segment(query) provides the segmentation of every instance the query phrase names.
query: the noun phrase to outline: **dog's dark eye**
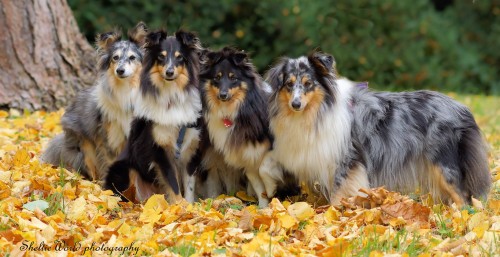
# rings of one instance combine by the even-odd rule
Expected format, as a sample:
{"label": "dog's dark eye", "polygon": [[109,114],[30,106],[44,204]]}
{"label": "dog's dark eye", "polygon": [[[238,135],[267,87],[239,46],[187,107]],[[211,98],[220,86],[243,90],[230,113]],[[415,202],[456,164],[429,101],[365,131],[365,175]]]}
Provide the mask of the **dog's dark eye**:
{"label": "dog's dark eye", "polygon": [[290,82],[292,81],[287,81],[286,83],[285,81],[285,86],[289,88],[292,88],[294,84],[295,83]]}
{"label": "dog's dark eye", "polygon": [[137,58],[133,55],[129,57],[129,60],[132,61],[136,59]]}
{"label": "dog's dark eye", "polygon": [[163,55],[159,55],[158,58],[159,61],[163,61],[165,58],[165,56]]}
{"label": "dog's dark eye", "polygon": [[183,61],[184,59],[185,58],[181,55],[179,55],[175,58],[179,61]]}
{"label": "dog's dark eye", "polygon": [[220,75],[216,75],[214,78],[214,81],[218,81],[222,78],[221,77]]}
{"label": "dog's dark eye", "polygon": [[115,61],[117,61],[119,58],[119,56],[117,55],[115,55],[111,58]]}
{"label": "dog's dark eye", "polygon": [[237,79],[237,77],[235,76],[231,76],[230,79],[232,81],[236,81]]}
{"label": "dog's dark eye", "polygon": [[306,81],[304,84],[305,87],[307,88],[313,85],[312,84],[310,81]]}

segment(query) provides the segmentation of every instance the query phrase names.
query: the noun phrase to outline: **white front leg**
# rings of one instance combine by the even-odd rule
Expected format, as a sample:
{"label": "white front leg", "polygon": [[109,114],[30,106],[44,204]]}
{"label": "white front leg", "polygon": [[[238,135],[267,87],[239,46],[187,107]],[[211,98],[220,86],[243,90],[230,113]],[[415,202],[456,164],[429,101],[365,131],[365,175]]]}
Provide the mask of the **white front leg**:
{"label": "white front leg", "polygon": [[268,152],[264,157],[259,170],[259,174],[263,182],[268,198],[272,198],[276,192],[277,186],[279,181],[283,181],[283,172],[280,166],[277,162],[272,156],[272,152]]}
{"label": "white front leg", "polygon": [[262,180],[259,175],[258,169],[247,169],[246,171],[246,175],[258,198],[260,208],[264,208],[268,206],[269,201],[265,192],[264,184],[263,184]]}
{"label": "white front leg", "polygon": [[187,171],[188,170],[183,170],[183,183],[184,193],[184,197],[188,202],[193,203],[195,200],[195,195],[196,177],[194,176],[190,176]]}

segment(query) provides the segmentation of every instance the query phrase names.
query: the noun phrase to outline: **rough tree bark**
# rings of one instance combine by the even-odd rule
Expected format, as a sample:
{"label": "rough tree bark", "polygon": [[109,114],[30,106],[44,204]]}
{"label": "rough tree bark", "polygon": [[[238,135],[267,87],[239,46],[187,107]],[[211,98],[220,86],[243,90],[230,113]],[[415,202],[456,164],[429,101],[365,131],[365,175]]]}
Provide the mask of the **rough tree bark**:
{"label": "rough tree bark", "polygon": [[0,0],[0,107],[9,107],[32,110],[44,109],[51,110],[66,106],[70,100],[79,90],[92,84],[95,76],[95,51],[80,32],[66,0]]}

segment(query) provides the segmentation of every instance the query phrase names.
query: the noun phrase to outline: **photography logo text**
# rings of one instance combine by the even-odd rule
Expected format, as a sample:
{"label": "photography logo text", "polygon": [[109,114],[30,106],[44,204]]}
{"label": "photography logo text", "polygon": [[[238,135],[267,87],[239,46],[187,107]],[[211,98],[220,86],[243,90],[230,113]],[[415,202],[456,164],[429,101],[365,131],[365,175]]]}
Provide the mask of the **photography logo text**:
{"label": "photography logo text", "polygon": [[106,252],[110,254],[114,252],[119,252],[123,255],[126,252],[134,252],[136,255],[140,247],[134,247],[135,242],[133,242],[127,246],[107,246],[103,243],[101,244],[97,244],[94,242],[89,246],[82,246],[80,242],[77,242],[72,245],[68,244],[64,241],[60,240],[55,240],[53,244],[50,246],[43,241],[37,244],[33,241],[24,240],[20,248],[21,251],[46,252],[51,252],[55,251],[57,252],[66,251],[78,252],[83,250],[83,255],[87,252]]}

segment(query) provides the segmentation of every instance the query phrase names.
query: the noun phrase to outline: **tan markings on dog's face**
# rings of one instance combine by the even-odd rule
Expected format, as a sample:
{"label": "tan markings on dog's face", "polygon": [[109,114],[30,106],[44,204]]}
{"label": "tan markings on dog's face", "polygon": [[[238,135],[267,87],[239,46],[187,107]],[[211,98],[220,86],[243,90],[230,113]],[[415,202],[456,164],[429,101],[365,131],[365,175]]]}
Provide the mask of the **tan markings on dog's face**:
{"label": "tan markings on dog's face", "polygon": [[225,107],[228,112],[227,114],[233,114],[238,111],[239,108],[245,99],[247,93],[248,87],[247,83],[242,82],[236,87],[230,88],[228,92],[231,97],[228,101],[222,101],[218,98],[219,92],[219,88],[215,87],[209,80],[205,84],[206,100],[209,105],[211,110],[214,111],[220,108]]}
{"label": "tan markings on dog's face", "polygon": [[142,64],[139,64],[137,67],[137,69],[131,77],[130,80],[131,85],[135,88],[138,88],[140,84],[140,80],[142,68]]}
{"label": "tan markings on dog's face", "polygon": [[302,76],[301,81],[302,85],[307,88],[309,85],[310,87],[310,79],[309,77],[305,75],[306,76]]}
{"label": "tan markings on dog's face", "polygon": [[295,75],[290,75],[285,82],[285,85],[292,85],[293,87],[293,83],[294,85],[297,79]]}
{"label": "tan markings on dog's face", "polygon": [[224,102],[230,106],[235,106],[231,108],[238,108],[245,99],[248,86],[245,82],[241,82],[237,87],[230,88],[229,91],[230,98],[228,101]]}
{"label": "tan markings on dog's face", "polygon": [[150,70],[150,79],[153,85],[158,88],[161,88],[164,83],[164,80],[162,75],[164,67],[163,65],[159,64],[154,64]]}
{"label": "tan markings on dog's face", "polygon": [[130,87],[131,88],[138,88],[140,83],[140,76],[142,68],[142,65],[138,64],[134,67],[135,70],[132,75],[126,78],[120,78],[116,76],[116,72],[114,70],[116,69],[113,64],[110,65],[110,69],[107,70],[109,80],[108,80],[110,88],[119,88],[125,85]]}
{"label": "tan markings on dog's face", "polygon": [[175,80],[176,84],[182,89],[185,89],[188,84],[189,80],[189,75],[187,67],[183,66],[185,65],[179,65],[181,66],[174,68],[175,72],[177,72],[177,76]]}
{"label": "tan markings on dog's face", "polygon": [[111,78],[109,82],[110,82],[110,87],[113,88],[118,87],[121,85],[121,81],[120,80],[116,75],[115,71],[117,67],[117,62],[113,61],[112,61],[107,71],[108,75],[108,78]]}
{"label": "tan markings on dog's face", "polygon": [[324,92],[320,89],[316,88],[311,91],[306,92],[302,97],[302,102],[305,106],[305,108],[303,112],[306,112],[310,114],[317,114],[323,101],[325,96]]}
{"label": "tan markings on dog's face", "polygon": [[218,99],[219,91],[219,89],[213,85],[212,85],[210,80],[209,80],[204,84],[205,94],[206,100],[211,109],[217,109],[219,108],[221,103],[220,102]]}
{"label": "tan markings on dog's face", "polygon": [[287,116],[292,115],[295,113],[289,106],[289,102],[291,101],[292,97],[291,92],[290,92],[287,90],[280,90],[279,94],[278,95],[278,99],[280,108],[279,108],[284,116]]}
{"label": "tan markings on dog's face", "polygon": [[293,92],[290,90],[281,90],[278,95],[278,100],[280,104],[280,109],[283,115],[287,116],[296,114],[299,115],[302,113],[308,117],[308,119],[314,119],[317,115],[320,109],[320,107],[324,99],[325,95],[323,91],[318,87],[316,87],[311,90],[304,90],[300,97],[301,105],[303,106],[303,110],[299,112],[293,110],[290,103],[292,102],[293,98]]}
{"label": "tan markings on dog's face", "polygon": [[[182,59],[182,55],[179,51],[175,51],[174,55],[176,59],[172,60],[167,57],[168,52],[163,50],[160,54],[159,61],[154,64],[150,72],[151,80],[156,87],[171,85],[169,82],[174,82],[181,89],[185,89],[189,82],[189,71],[184,62],[177,59]],[[167,75],[167,72],[170,69],[174,73],[171,75]]]}
{"label": "tan markings on dog's face", "polygon": [[109,84],[111,88],[117,88],[121,87],[125,85],[129,87],[138,87],[140,82],[140,75],[142,68],[142,64],[136,52],[130,50],[125,52],[121,50],[118,50],[113,53],[109,67],[107,71],[107,76],[109,79]]}

